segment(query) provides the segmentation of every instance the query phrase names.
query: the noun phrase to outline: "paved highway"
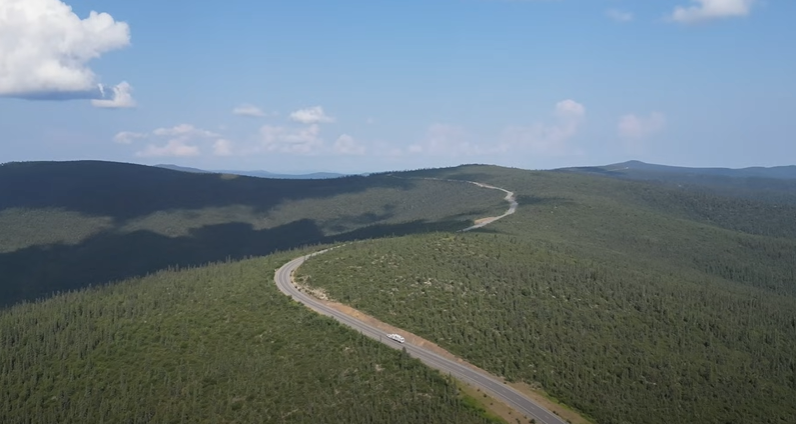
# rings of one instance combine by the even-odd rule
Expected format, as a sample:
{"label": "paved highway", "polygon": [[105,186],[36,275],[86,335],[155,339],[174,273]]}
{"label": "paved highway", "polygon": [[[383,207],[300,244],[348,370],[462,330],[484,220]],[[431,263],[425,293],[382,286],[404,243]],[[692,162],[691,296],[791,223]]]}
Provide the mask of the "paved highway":
{"label": "paved highway", "polygon": [[387,338],[385,333],[375,327],[327,306],[317,299],[300,291],[293,283],[292,276],[295,271],[307,258],[324,253],[332,249],[327,249],[297,258],[284,265],[276,271],[274,279],[278,287],[282,292],[312,309],[324,315],[329,316],[369,337],[379,341],[395,349],[405,348],[408,354],[420,360],[431,367],[450,374],[454,377],[477,387],[509,405],[516,411],[533,418],[539,423],[548,424],[566,424],[563,420],[542,407],[518,391],[504,383],[499,378],[476,370],[441,356],[431,351],[412,344],[408,341],[404,343],[399,343]]}

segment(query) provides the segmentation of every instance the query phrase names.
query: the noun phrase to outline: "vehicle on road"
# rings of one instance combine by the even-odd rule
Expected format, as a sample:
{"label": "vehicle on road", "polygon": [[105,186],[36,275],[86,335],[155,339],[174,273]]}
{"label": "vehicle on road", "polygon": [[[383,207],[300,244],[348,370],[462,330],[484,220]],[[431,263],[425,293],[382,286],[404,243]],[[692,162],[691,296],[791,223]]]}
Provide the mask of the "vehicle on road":
{"label": "vehicle on road", "polygon": [[405,342],[405,338],[397,334],[388,334],[387,337],[400,343],[404,343]]}

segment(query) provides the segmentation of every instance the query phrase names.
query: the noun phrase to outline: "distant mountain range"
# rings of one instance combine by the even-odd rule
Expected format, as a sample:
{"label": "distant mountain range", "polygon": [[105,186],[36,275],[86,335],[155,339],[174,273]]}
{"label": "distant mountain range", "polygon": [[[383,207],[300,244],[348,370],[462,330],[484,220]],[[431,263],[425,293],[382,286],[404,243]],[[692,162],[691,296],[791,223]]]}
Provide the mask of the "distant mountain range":
{"label": "distant mountain range", "polygon": [[687,190],[709,191],[725,196],[738,197],[780,204],[796,204],[796,166],[760,167],[752,167],[739,169],[721,168],[691,168],[650,164],[638,161],[629,161],[621,163],[603,166],[562,168],[553,170],[553,172],[567,172],[602,176],[619,179],[641,181]]}
{"label": "distant mountain range", "polygon": [[344,174],[325,172],[320,172],[305,174],[283,174],[273,173],[266,171],[246,171],[224,170],[204,170],[196,168],[186,167],[169,164],[154,165],[161,168],[185,172],[196,173],[212,173],[229,174],[262,178],[283,179],[327,179],[343,177],[349,174]]}
{"label": "distant mountain range", "polygon": [[633,160],[626,162],[602,166],[560,168],[555,171],[564,171],[597,174],[602,174],[607,176],[646,180],[651,179],[668,179],[673,176],[688,177],[706,176],[738,178],[796,179],[796,166],[758,167],[751,167],[738,169],[724,168],[692,168],[651,164]]}

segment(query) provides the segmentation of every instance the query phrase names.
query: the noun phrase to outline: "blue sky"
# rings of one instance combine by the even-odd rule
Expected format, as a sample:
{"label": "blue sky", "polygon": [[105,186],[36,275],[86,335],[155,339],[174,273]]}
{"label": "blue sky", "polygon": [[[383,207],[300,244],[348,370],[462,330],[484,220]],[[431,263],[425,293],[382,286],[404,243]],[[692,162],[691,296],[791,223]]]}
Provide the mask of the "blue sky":
{"label": "blue sky", "polygon": [[0,161],[97,159],[149,164],[168,163],[211,169],[262,169],[278,172],[330,171],[359,172],[479,163],[488,163],[532,169],[612,163],[632,159],[683,166],[766,166],[792,164],[796,155],[796,26],[796,2],[785,0],[411,0],[323,1],[319,0],[198,2],[138,0],[2,0],[0,18]]}

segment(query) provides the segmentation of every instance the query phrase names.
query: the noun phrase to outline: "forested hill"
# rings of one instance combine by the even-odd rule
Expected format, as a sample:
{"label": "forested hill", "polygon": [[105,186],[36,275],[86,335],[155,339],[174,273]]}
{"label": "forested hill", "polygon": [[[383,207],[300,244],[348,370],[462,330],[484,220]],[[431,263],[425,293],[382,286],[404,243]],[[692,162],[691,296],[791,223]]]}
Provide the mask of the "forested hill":
{"label": "forested hill", "polygon": [[132,164],[95,161],[77,161],[73,162],[38,162],[10,163],[0,167],[0,208],[23,207],[33,208],[60,207],[83,213],[127,219],[166,209],[203,207],[236,204],[248,205],[263,211],[285,200],[332,197],[340,194],[357,192],[376,186],[386,186],[404,189],[410,186],[406,181],[381,179],[377,181],[354,176],[338,180],[289,180],[256,178],[227,174],[209,174],[179,172],[162,168]]}
{"label": "forested hill", "polygon": [[147,277],[61,295],[36,303],[15,305],[0,312],[0,423],[70,424],[105,423],[292,423],[296,424],[419,423],[500,424],[479,406],[480,398],[466,397],[451,381],[400,351],[394,350],[291,301],[266,280],[275,268],[305,251],[284,252],[263,258],[157,273]]}
{"label": "forested hill", "polygon": [[630,177],[641,178],[654,175],[693,175],[719,176],[737,178],[765,178],[791,180],[796,180],[796,166],[752,167],[734,169],[717,167],[710,168],[702,167],[693,167],[671,166],[647,163],[635,160],[603,166],[589,167],[580,167],[562,168],[562,170],[603,173],[617,175],[624,175]]}
{"label": "forested hill", "polygon": [[417,235],[352,244],[311,259],[299,269],[299,278],[329,296],[431,341],[498,375],[537,386],[602,423],[796,424],[796,260],[796,207],[642,182],[558,172],[535,172],[479,166],[413,172],[413,176],[481,181],[515,191],[520,206],[515,214],[471,233]]}
{"label": "forested hill", "polygon": [[281,174],[264,171],[250,171],[228,170],[205,170],[196,168],[186,167],[168,164],[160,164],[154,166],[162,168],[186,172],[197,173],[206,173],[227,174],[276,179],[326,179],[343,177],[350,175],[327,172],[317,172],[302,174]]}
{"label": "forested hill", "polygon": [[796,204],[796,166],[762,167],[754,167],[738,169],[722,168],[690,168],[650,164],[638,161],[631,161],[603,166],[561,168],[553,171],[649,182],[669,187],[698,192],[708,192],[725,196],[744,198],[776,204]]}
{"label": "forested hill", "polygon": [[438,230],[453,230],[467,227],[475,218],[504,210],[501,193],[461,182],[453,191],[450,182],[410,180],[386,176],[353,176],[334,179],[295,180],[258,178],[224,174],[189,173],[148,166],[100,161],[6,163],[0,167],[0,249],[0,305],[38,297],[49,293],[141,275],[171,266],[198,265],[213,261],[257,255],[308,244]]}

